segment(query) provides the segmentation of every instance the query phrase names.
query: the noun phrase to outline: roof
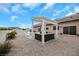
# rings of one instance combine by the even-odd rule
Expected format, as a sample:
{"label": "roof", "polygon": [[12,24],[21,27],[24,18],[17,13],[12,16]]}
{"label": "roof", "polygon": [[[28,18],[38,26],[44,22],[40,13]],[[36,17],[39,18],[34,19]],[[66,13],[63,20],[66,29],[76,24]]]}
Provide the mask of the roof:
{"label": "roof", "polygon": [[[79,13],[78,13],[68,16],[65,17],[60,19],[56,20],[59,24],[62,23],[74,21],[79,21]],[[40,21],[44,20],[53,21],[43,17],[36,17],[34,18],[33,19],[33,20]],[[38,24],[34,25],[34,27],[40,27],[41,25],[42,24]],[[51,25],[51,23],[47,23],[47,25]],[[54,20],[54,22],[55,22],[55,21]]]}
{"label": "roof", "polygon": [[77,13],[70,16],[67,16],[61,19],[57,20],[59,24],[60,23],[72,21],[79,21],[79,13]]}

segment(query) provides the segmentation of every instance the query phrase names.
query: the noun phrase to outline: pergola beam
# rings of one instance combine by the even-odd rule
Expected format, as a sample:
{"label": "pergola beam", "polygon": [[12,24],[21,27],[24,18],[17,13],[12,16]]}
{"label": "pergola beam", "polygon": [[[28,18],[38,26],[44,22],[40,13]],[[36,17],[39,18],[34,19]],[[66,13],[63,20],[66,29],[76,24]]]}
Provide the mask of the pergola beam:
{"label": "pergola beam", "polygon": [[35,18],[31,19],[39,22],[43,22],[41,21],[46,20],[44,22],[50,23],[53,24],[57,24],[57,21],[47,19],[43,17],[33,17]]}

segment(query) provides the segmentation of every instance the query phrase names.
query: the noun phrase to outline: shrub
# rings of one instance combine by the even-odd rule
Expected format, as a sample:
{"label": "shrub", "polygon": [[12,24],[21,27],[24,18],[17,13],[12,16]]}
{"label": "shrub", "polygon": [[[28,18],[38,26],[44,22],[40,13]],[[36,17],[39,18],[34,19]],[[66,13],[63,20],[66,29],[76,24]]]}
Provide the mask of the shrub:
{"label": "shrub", "polygon": [[12,31],[13,34],[14,32],[15,36],[17,34],[16,31]]}
{"label": "shrub", "polygon": [[8,41],[4,41],[6,42],[0,43],[0,56],[2,56],[8,53],[10,50],[12,46],[10,42]]}
{"label": "shrub", "polygon": [[11,31],[13,32],[7,33],[6,37],[7,41],[8,39],[12,39],[15,38],[15,37],[17,33],[15,31]]}
{"label": "shrub", "polygon": [[0,30],[10,30],[17,29],[15,27],[0,27]]}

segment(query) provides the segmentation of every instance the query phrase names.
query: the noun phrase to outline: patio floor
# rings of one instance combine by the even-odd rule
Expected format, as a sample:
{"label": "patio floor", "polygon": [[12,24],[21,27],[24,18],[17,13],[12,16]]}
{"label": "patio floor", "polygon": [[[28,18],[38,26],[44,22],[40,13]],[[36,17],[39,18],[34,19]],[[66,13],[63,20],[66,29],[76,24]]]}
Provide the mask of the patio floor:
{"label": "patio floor", "polygon": [[10,52],[11,53],[9,53],[5,56],[79,56],[79,38],[75,36],[65,35],[64,35],[58,39],[56,40],[51,40],[47,42],[43,45],[42,44],[42,43],[36,40],[33,40],[31,37],[31,33],[29,36],[26,31],[20,30],[16,30],[17,32],[18,33],[16,38],[15,39],[11,41],[13,46]]}

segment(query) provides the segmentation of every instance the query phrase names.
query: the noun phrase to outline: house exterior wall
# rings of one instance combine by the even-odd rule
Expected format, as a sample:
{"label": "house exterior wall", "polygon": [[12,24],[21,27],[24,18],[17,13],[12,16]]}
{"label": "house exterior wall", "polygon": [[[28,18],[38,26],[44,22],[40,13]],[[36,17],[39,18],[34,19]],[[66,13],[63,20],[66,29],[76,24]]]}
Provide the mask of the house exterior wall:
{"label": "house exterior wall", "polygon": [[[58,33],[63,33],[63,27],[74,26],[76,26],[76,33],[79,34],[79,21],[71,21],[73,22],[69,22],[61,23],[59,24],[59,28]],[[47,32],[48,30],[48,34],[55,33],[57,31],[53,29],[54,28],[52,27],[56,25],[50,25],[51,26],[46,26],[46,28],[48,28]],[[37,30],[41,27],[36,27],[35,29],[34,27],[34,31],[41,33]]]}
{"label": "house exterior wall", "polygon": [[63,27],[72,26],[76,26],[76,33],[79,34],[79,21],[75,21],[71,22],[61,23],[59,25],[60,28],[59,33],[63,33]]}
{"label": "house exterior wall", "polygon": [[39,28],[42,29],[40,27],[36,27],[32,29],[35,29],[33,31],[36,33],[40,34]]}
{"label": "house exterior wall", "polygon": [[49,28],[48,33],[51,34],[51,33],[55,33],[55,30],[53,30],[53,26],[54,26],[56,25],[52,25],[47,28]]}
{"label": "house exterior wall", "polygon": [[[58,34],[59,33],[63,33],[63,27],[74,26],[76,26],[76,34],[79,34],[79,13],[69,16],[63,18],[57,21],[59,26]],[[52,27],[56,25],[49,25],[50,26],[45,26],[48,27],[48,33],[51,33],[49,34],[54,33],[57,31],[53,29],[54,28]],[[36,27],[35,30],[35,31],[39,31],[38,30],[39,27]]]}

